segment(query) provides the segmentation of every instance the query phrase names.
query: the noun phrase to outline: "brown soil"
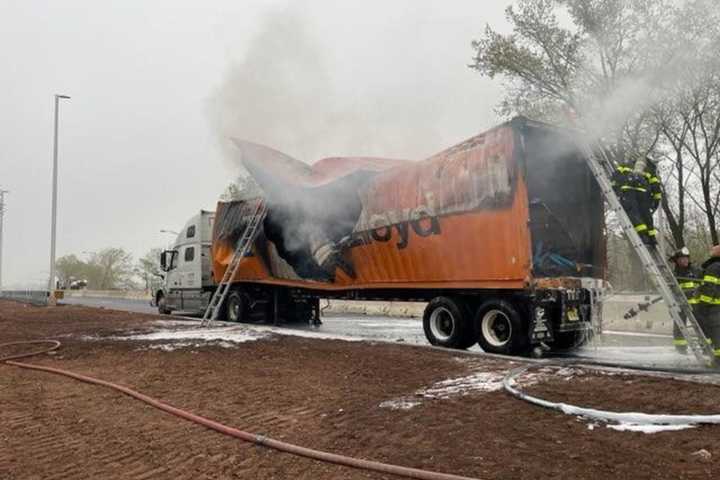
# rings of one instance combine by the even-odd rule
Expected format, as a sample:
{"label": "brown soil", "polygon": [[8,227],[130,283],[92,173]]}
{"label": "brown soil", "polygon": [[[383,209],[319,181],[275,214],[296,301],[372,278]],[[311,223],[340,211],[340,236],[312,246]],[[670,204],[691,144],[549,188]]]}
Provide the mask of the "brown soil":
{"label": "brown soil", "polygon": [[[686,381],[670,378],[659,378],[612,372],[608,373],[587,371],[582,369],[560,370],[561,375],[544,375],[541,382],[523,388],[524,392],[547,400],[606,410],[624,412],[633,411],[654,414],[720,414],[720,386]],[[559,369],[549,369],[548,372],[557,372]]]}
{"label": "brown soil", "polygon": [[[58,354],[35,357],[27,362],[52,365],[124,384],[178,406],[242,429],[302,445],[348,455],[486,479],[636,479],[715,478],[720,464],[720,426],[705,426],[688,430],[650,435],[599,428],[592,430],[578,419],[521,402],[500,391],[471,393],[443,399],[426,399],[410,410],[379,408],[381,401],[405,397],[435,382],[479,371],[505,371],[515,363],[483,359],[459,362],[456,354],[426,348],[276,336],[227,348],[212,344],[167,352],[147,349],[147,342],[115,341],[108,336],[151,328],[157,317],[78,307],[41,308],[0,301],[0,343],[23,339],[56,338],[64,343]],[[44,373],[6,366],[0,366],[0,479],[128,478],[367,479],[396,478],[317,462],[247,444],[173,417],[111,390]],[[541,384],[527,389],[570,402],[605,408],[682,412],[694,409],[706,413],[720,410],[716,387],[643,377],[580,376],[567,381],[550,376]],[[691,454],[703,448],[713,456],[707,461]],[[101,336],[100,340],[83,340],[84,335]]]}

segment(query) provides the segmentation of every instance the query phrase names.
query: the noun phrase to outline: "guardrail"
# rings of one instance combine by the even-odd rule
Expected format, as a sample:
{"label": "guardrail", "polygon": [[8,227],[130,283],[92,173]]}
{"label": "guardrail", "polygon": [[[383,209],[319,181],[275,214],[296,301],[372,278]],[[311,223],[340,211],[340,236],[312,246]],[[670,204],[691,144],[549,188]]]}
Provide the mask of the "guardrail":
{"label": "guardrail", "polygon": [[81,289],[79,290],[64,290],[63,292],[65,297],[70,298],[113,298],[120,299],[143,300],[151,301],[152,296],[149,292],[142,290],[93,290]]}
{"label": "guardrail", "polygon": [[46,290],[4,290],[0,292],[0,298],[5,299],[18,301],[31,304],[47,306],[49,301],[50,292]]}

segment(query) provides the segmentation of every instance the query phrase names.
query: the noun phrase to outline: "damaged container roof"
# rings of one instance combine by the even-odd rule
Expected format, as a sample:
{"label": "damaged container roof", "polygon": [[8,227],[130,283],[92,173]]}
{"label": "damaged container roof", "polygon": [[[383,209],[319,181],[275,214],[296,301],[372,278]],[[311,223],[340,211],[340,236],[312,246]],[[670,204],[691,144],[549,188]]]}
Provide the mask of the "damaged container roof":
{"label": "damaged container roof", "polygon": [[[236,142],[246,168],[262,188],[269,212],[253,247],[253,255],[243,260],[237,280],[287,284],[323,289],[398,288],[525,288],[537,276],[604,276],[604,216],[602,199],[590,172],[566,132],[520,118],[504,124],[419,162],[361,157],[323,159],[309,166],[277,151],[250,142]],[[213,246],[215,280],[221,277],[256,200],[218,204]]]}

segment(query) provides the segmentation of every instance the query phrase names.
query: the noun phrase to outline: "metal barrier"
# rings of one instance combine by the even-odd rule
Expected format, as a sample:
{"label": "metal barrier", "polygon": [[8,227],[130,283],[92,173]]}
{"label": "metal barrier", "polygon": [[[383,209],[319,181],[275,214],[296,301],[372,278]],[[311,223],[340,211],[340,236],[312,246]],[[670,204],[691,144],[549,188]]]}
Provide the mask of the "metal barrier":
{"label": "metal barrier", "polygon": [[46,290],[4,290],[0,292],[0,298],[38,305],[47,306],[49,301],[50,292]]}

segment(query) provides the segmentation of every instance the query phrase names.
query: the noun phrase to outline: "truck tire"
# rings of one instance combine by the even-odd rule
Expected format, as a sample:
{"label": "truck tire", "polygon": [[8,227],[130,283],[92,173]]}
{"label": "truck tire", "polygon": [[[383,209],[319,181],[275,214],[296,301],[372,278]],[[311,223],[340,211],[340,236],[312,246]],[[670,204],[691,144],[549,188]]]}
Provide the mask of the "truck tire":
{"label": "truck tire", "polygon": [[159,314],[166,315],[172,314],[171,313],[171,309],[170,311],[167,307],[167,302],[165,296],[161,293],[157,295],[156,304],[157,305]]}
{"label": "truck tire", "polygon": [[245,299],[241,292],[237,291],[231,291],[227,298],[224,307],[224,314],[227,321],[234,322],[242,322],[247,320],[247,307]]}
{"label": "truck tire", "polygon": [[492,299],[486,301],[479,306],[475,316],[475,330],[478,336],[478,343],[485,352],[497,354],[514,355],[523,355],[528,353],[530,344],[527,326],[517,308],[511,303],[505,300],[497,299]]}
{"label": "truck tire", "polygon": [[468,307],[461,299],[446,297],[436,297],[426,307],[423,317],[423,328],[427,339],[432,345],[456,349],[466,349],[473,345],[476,341]]}

